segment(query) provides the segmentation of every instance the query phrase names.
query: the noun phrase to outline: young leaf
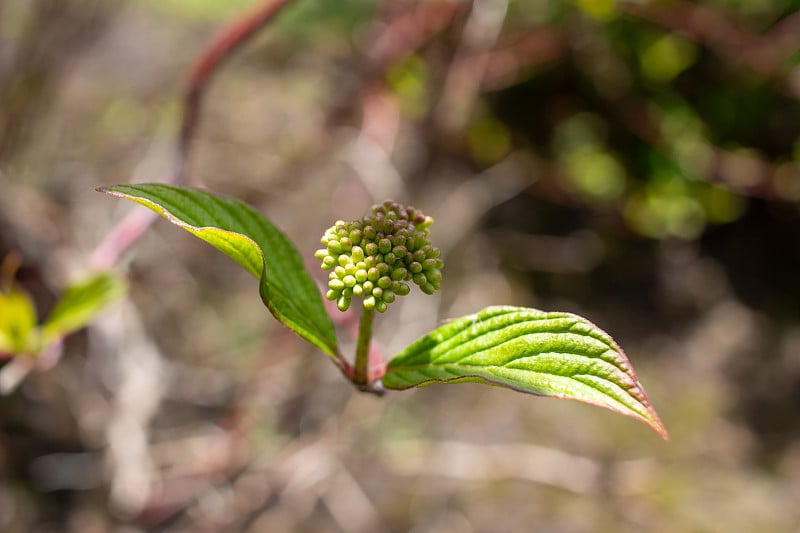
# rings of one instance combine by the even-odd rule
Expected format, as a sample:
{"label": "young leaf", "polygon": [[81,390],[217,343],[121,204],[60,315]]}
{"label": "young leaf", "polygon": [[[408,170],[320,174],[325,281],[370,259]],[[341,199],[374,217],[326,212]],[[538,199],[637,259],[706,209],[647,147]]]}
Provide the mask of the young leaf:
{"label": "young leaf", "polygon": [[103,272],[92,275],[86,279],[67,287],[64,293],[42,326],[45,344],[54,341],[85,326],[104,307],[126,293],[126,285],[123,279],[116,275],[108,272]]}
{"label": "young leaf", "polygon": [[482,382],[532,394],[577,400],[607,408],[638,419],[651,427],[663,438],[667,438],[667,432],[649,401],[627,357],[610,336],[585,319],[569,313],[549,313],[533,309],[505,306],[485,308],[476,314],[457,319],[440,327],[416,341],[389,362],[382,384],[388,389],[405,389],[440,383]]}
{"label": "young leaf", "polygon": [[260,293],[263,301],[277,320],[334,358],[338,353],[334,327],[324,308],[318,288],[304,267],[301,256],[285,235],[261,214],[236,199],[216,196],[202,190],[158,184],[137,184],[98,189],[103,192],[140,203],[165,217],[169,221],[207,242],[230,257],[260,280]]}
{"label": "young leaf", "polygon": [[18,290],[13,289],[7,293],[0,292],[0,354],[20,354],[28,352],[35,352],[37,348],[34,334],[37,320],[36,311],[33,303],[27,294]]}

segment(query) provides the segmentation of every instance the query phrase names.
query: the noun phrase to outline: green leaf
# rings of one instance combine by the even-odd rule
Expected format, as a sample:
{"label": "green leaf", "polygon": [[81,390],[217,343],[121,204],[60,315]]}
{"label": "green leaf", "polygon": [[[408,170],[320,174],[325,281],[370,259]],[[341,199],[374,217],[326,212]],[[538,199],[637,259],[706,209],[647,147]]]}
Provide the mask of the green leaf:
{"label": "green leaf", "polygon": [[21,291],[12,289],[7,293],[0,292],[0,354],[19,354],[36,351],[36,342],[34,333],[37,321],[36,311],[33,303],[28,295]]}
{"label": "green leaf", "polygon": [[126,284],[120,276],[109,272],[103,272],[94,274],[83,280],[68,286],[47,319],[42,326],[42,330],[45,344],[51,342],[80,329],[88,323],[106,306],[124,295],[127,288]]}
{"label": "green leaf", "polygon": [[334,326],[326,312],[317,286],[304,267],[300,254],[283,233],[261,214],[238,200],[213,195],[202,190],[158,184],[136,184],[97,189],[103,192],[140,203],[165,217],[169,221],[207,242],[230,257],[260,280],[260,293],[263,301],[277,320],[334,358],[339,355]]}
{"label": "green leaf", "polygon": [[405,389],[439,383],[482,382],[532,394],[577,400],[610,409],[638,419],[667,439],[667,432],[649,401],[627,357],[610,336],[585,319],[569,313],[554,312],[550,313],[526,308],[499,306],[487,308],[476,314],[454,320],[424,336],[409,346],[389,362],[382,384],[388,389]]}

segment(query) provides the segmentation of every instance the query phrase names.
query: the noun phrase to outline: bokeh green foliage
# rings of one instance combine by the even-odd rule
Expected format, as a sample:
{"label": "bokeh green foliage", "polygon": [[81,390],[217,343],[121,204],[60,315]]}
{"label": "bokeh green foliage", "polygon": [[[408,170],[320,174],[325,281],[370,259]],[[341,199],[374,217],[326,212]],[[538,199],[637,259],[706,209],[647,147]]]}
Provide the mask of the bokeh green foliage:
{"label": "bokeh green foliage", "polygon": [[[762,197],[792,203],[800,199],[800,166],[796,140],[800,135],[800,106],[786,84],[790,68],[797,63],[797,53],[789,52],[775,72],[761,72],[713,44],[724,36],[701,37],[662,26],[613,0],[577,0],[573,2],[510,2],[504,32],[524,32],[539,25],[553,25],[567,44],[555,60],[518,69],[511,81],[485,92],[461,135],[465,153],[478,167],[490,167],[515,150],[529,151],[551,164],[546,181],[571,200],[592,210],[617,214],[633,233],[649,238],[697,239],[709,227],[736,222],[746,211],[750,197]],[[421,120],[436,108],[437,65],[417,52],[392,65],[386,77],[408,119]],[[742,32],[766,33],[797,9],[796,3],[779,1],[701,3],[720,10],[721,15],[741,22]]]}
{"label": "bokeh green foliage", "polygon": [[114,273],[103,272],[93,274],[68,285],[53,309],[42,323],[38,326],[37,311],[31,296],[23,290],[13,286],[5,290],[0,290],[0,354],[7,356],[37,356],[64,337],[84,327],[92,320],[107,306],[120,298],[125,294],[127,286],[124,280]]}

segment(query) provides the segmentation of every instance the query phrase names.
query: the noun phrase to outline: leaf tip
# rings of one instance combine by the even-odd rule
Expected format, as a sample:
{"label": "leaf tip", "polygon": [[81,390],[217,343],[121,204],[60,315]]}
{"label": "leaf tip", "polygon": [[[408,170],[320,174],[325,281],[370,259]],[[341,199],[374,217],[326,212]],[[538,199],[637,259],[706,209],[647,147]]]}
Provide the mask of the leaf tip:
{"label": "leaf tip", "polygon": [[668,431],[655,410],[651,405],[649,408],[649,413],[650,417],[646,419],[643,419],[643,422],[656,432],[664,441],[669,440],[670,436]]}

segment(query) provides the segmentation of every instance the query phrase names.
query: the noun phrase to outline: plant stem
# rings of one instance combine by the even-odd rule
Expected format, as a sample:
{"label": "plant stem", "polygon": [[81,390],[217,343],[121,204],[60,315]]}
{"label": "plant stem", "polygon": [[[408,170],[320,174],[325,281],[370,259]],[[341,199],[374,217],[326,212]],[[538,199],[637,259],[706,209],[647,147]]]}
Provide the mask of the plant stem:
{"label": "plant stem", "polygon": [[187,167],[191,145],[198,123],[203,97],[211,77],[218,69],[220,64],[232,55],[234,51],[240,48],[280,13],[283,8],[290,4],[292,0],[266,0],[225,25],[205,47],[190,70],[188,77],[188,84],[183,102],[183,115],[177,150],[177,158],[173,179],[176,184],[186,181],[188,171]]}
{"label": "plant stem", "polygon": [[369,355],[375,310],[373,309],[363,309],[360,317],[359,328],[354,367],[353,382],[360,390],[368,390],[368,377]]}

